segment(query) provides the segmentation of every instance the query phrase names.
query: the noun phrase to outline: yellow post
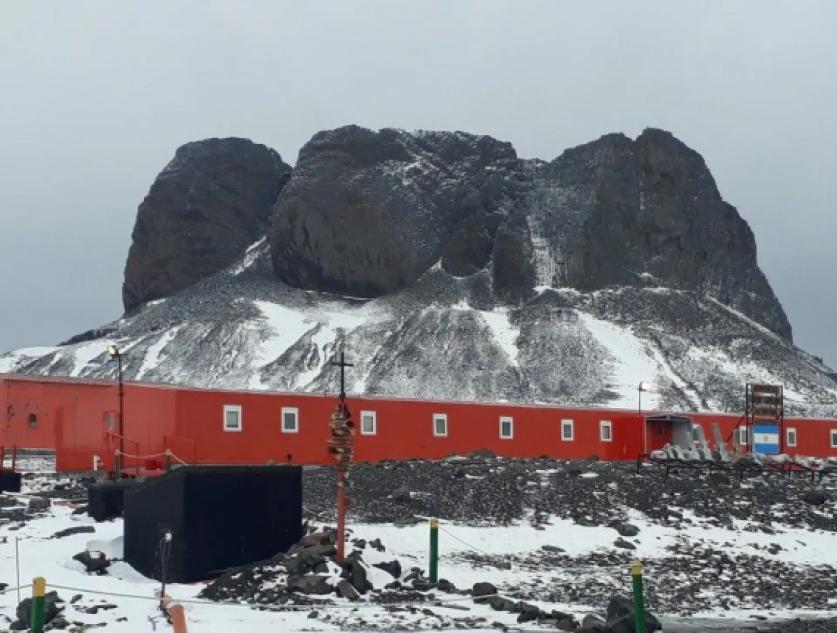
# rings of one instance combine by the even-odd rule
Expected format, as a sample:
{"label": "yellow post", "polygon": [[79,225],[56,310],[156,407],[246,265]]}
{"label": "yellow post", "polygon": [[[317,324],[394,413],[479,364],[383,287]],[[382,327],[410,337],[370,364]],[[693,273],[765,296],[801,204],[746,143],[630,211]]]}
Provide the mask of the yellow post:
{"label": "yellow post", "polygon": [[30,618],[31,629],[32,633],[43,633],[44,628],[45,610],[45,598],[46,582],[43,577],[37,577],[33,579],[32,592],[32,600]]}
{"label": "yellow post", "polygon": [[635,633],[646,633],[646,626],[645,611],[643,589],[643,566],[641,560],[635,560],[631,565],[630,571],[632,576],[635,617]]}

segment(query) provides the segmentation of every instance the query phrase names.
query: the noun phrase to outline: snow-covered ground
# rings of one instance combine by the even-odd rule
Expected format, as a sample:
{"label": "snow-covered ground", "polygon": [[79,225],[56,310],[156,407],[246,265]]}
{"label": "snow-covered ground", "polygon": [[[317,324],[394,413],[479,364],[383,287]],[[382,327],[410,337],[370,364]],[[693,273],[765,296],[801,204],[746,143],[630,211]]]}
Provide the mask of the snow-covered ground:
{"label": "snow-covered ground", "polygon": [[[733,507],[728,516],[701,508],[713,491],[690,498],[689,487],[705,484],[675,477],[670,486],[656,485],[652,472],[640,475],[612,464],[547,463],[468,458],[438,462],[382,466],[382,472],[369,464],[359,471],[353,494],[359,506],[349,522],[350,540],[360,548],[375,590],[354,604],[335,596],[303,596],[315,606],[217,603],[198,598],[206,583],[169,585],[167,593],[184,604],[191,631],[207,633],[357,629],[518,628],[517,615],[475,603],[466,593],[423,592],[420,603],[373,604],[393,576],[371,564],[399,560],[404,590],[411,588],[405,577],[413,567],[428,569],[428,517],[414,511],[406,521],[369,521],[370,514],[420,508],[430,499],[429,484],[454,489],[439,473],[449,472],[480,494],[497,489],[498,499],[485,498],[474,507],[485,509],[484,519],[442,518],[440,529],[440,576],[465,591],[478,582],[491,582],[502,596],[575,616],[579,621],[587,614],[603,612],[609,594],[630,594],[629,562],[637,557],[645,563],[649,606],[675,629],[701,620],[702,630],[718,629],[717,622],[730,622],[728,630],[738,630],[754,618],[774,620],[801,615],[808,617],[837,615],[837,546],[832,483],[823,488],[827,501],[820,506],[799,506],[793,496],[806,490],[805,483],[758,478],[738,488],[720,488],[717,501]],[[22,495],[3,495],[0,507],[0,590],[0,630],[14,619],[17,604],[15,552],[19,551],[21,597],[26,597],[32,577],[44,576],[65,602],[64,617],[72,624],[103,625],[108,632],[170,631],[153,598],[160,583],[143,577],[122,560],[122,520],[97,523],[85,514],[75,514],[69,479],[46,474],[26,480]],[[564,476],[576,490],[572,494],[589,496],[591,504],[549,511],[525,509],[533,492],[549,506],[556,502],[537,490],[560,486]],[[511,492],[496,483],[509,476],[527,491],[521,516],[503,522],[491,518],[495,502],[512,503]],[[113,562],[105,575],[90,574],[72,556],[86,550],[105,553]],[[319,486],[330,478],[326,469],[307,470],[306,495],[316,509],[328,505]],[[640,482],[654,486],[659,498],[646,507],[663,512],[643,511],[628,501],[636,491],[619,489]],[[50,509],[20,516],[31,499],[43,494],[55,494]],[[746,505],[763,493],[775,497],[769,516]],[[404,481],[406,472],[414,483],[412,492],[386,496],[379,491]],[[608,519],[612,510],[636,531],[624,537]],[[82,526],[93,531],[54,539],[56,531]],[[386,549],[382,552],[356,542],[379,539]],[[389,506],[375,505],[374,499],[389,498]],[[798,588],[798,608],[788,600]],[[549,628],[530,621],[523,628]],[[41,470],[47,462],[32,463]],[[688,612],[690,620],[676,619]]]}

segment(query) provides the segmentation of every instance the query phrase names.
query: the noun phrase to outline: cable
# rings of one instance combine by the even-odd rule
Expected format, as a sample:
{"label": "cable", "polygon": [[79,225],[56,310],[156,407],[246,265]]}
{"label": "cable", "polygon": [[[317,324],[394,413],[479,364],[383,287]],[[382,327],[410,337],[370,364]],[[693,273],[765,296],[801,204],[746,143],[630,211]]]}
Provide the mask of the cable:
{"label": "cable", "polygon": [[[500,595],[495,593],[481,596],[466,596],[445,600],[409,601],[394,603],[377,603],[369,602],[342,604],[334,604],[284,605],[265,605],[228,600],[224,601],[216,601],[197,599],[179,599],[171,596],[172,601],[184,604],[206,605],[213,606],[238,606],[250,608],[255,607],[268,610],[283,611],[291,610],[330,609],[383,608],[402,607],[411,607],[417,605],[432,606],[460,602],[486,599]],[[158,597],[88,589],[48,583],[49,587],[90,594],[133,599],[148,600],[159,602]]]}
{"label": "cable", "polygon": [[475,551],[479,552],[488,556],[492,556],[494,555],[486,551],[468,543],[455,535],[448,530],[440,526],[439,529],[443,532],[450,536],[464,545]]}
{"label": "cable", "polygon": [[4,595],[18,590],[26,588],[25,584],[20,586],[14,587],[7,587],[6,589],[0,590],[0,595]]}

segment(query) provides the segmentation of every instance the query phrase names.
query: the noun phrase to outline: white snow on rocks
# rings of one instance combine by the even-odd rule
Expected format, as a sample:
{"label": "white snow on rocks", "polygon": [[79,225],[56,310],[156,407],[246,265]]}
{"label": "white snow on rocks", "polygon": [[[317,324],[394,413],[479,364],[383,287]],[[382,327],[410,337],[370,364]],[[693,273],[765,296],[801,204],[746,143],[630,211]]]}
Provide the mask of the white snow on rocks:
{"label": "white snow on rocks", "polygon": [[[579,318],[586,328],[599,343],[610,352],[614,359],[612,381],[609,387],[621,396],[611,404],[620,407],[636,407],[638,385],[642,382],[653,382],[660,372],[660,368],[654,360],[645,343],[634,335],[629,328],[601,320],[583,312],[577,312]],[[649,407],[655,406],[657,400],[653,392],[645,396]]]}

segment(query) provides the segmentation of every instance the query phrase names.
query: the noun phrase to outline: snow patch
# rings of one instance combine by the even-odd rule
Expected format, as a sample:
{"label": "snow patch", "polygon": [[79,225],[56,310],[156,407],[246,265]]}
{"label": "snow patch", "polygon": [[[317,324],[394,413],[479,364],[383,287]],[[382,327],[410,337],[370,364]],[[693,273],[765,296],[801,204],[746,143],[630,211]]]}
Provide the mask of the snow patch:
{"label": "snow patch", "polygon": [[518,349],[516,345],[516,341],[520,334],[520,330],[511,323],[508,310],[500,309],[496,309],[492,311],[477,311],[492,333],[494,340],[504,352],[509,359],[512,365],[517,366],[518,362]]}
{"label": "snow patch", "polygon": [[[641,382],[652,382],[659,373],[659,366],[653,361],[647,345],[628,328],[598,319],[584,312],[578,312],[579,318],[589,332],[614,357],[614,366],[609,387],[621,396],[611,404],[622,407],[634,407],[636,403],[636,394],[638,386]],[[648,398],[648,407],[657,406],[658,397],[651,394]]]}

